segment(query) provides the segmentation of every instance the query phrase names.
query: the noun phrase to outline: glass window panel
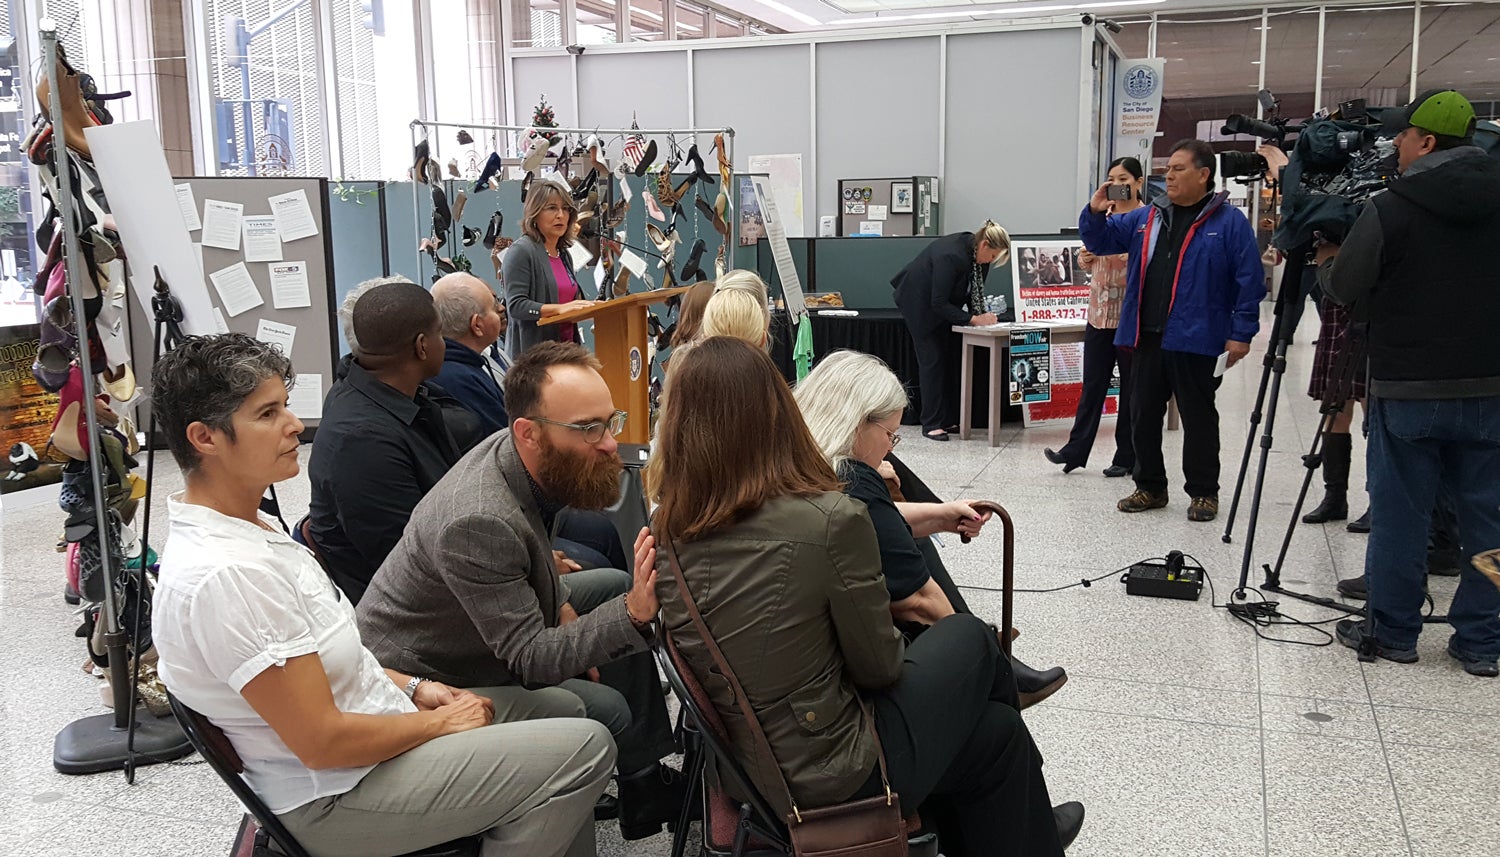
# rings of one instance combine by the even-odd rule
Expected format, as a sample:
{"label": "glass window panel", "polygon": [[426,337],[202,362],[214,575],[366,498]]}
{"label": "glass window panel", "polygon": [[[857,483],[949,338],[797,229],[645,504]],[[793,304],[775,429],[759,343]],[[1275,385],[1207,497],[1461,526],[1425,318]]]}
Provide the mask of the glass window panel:
{"label": "glass window panel", "polygon": [[739,21],[733,20],[723,16],[719,16],[716,25],[716,30],[715,35],[720,38],[735,37],[741,36],[745,34],[743,25]]}
{"label": "glass window panel", "polygon": [[[0,79],[0,187],[0,297],[0,326],[35,324],[38,320],[40,302],[30,289],[44,251],[35,248],[33,213],[45,203],[31,198],[30,181],[32,166],[21,149],[21,143],[30,131],[30,119],[37,111],[33,92],[23,81],[31,81],[16,34],[22,22],[12,18],[13,4],[6,3],[0,10],[0,37],[3,41],[0,60],[9,76]],[[74,56],[83,55],[80,48]]]}
{"label": "glass window panel", "polygon": [[1109,33],[1110,37],[1121,50],[1124,59],[1140,59],[1148,56],[1149,38],[1151,23],[1150,16],[1142,17],[1114,19],[1122,28],[1120,33]]}
{"label": "glass window panel", "polygon": [[562,47],[563,28],[559,0],[510,0],[512,13],[510,38],[512,46],[519,48],[538,47]]}
{"label": "glass window panel", "polygon": [[1496,118],[1500,95],[1500,4],[1470,4],[1466,5],[1423,6],[1421,17],[1422,26],[1419,49],[1418,91],[1435,88],[1455,88],[1475,104],[1477,114],[1482,118]]}
{"label": "glass window panel", "polygon": [[617,40],[617,33],[615,21],[616,0],[579,0],[576,4],[578,41],[582,45],[601,44],[614,44]]}
{"label": "glass window panel", "polygon": [[1160,15],[1158,26],[1157,54],[1165,59],[1161,131],[1153,151],[1155,166],[1163,166],[1173,144],[1181,139],[1194,137],[1224,143],[1215,149],[1250,148],[1248,141],[1232,144],[1219,132],[1224,119],[1232,113],[1255,115],[1259,82],[1261,19],[1258,9],[1240,12]]}
{"label": "glass window panel", "polygon": [[670,38],[664,31],[663,6],[662,0],[629,0],[631,19],[631,41],[658,41]]}
{"label": "glass window panel", "polygon": [[316,43],[312,7],[304,4],[272,24],[271,17],[285,10],[285,3],[268,0],[205,0],[211,87],[217,142],[209,160],[221,175],[327,175],[323,94],[318,84]]}
{"label": "glass window panel", "polygon": [[678,2],[676,6],[677,32],[677,39],[699,39],[705,37],[705,16],[702,8],[689,3]]}
{"label": "glass window panel", "polygon": [[1266,44],[1266,87],[1278,98],[1280,115],[1295,123],[1309,118],[1318,106],[1314,87],[1316,79],[1318,31],[1318,13],[1316,7],[1302,10],[1270,13]]}
{"label": "glass window panel", "polygon": [[1403,6],[1343,8],[1329,7],[1326,15],[1322,104],[1331,108],[1343,101],[1364,97],[1371,106],[1401,105],[1409,101],[1413,7],[1409,4]]}

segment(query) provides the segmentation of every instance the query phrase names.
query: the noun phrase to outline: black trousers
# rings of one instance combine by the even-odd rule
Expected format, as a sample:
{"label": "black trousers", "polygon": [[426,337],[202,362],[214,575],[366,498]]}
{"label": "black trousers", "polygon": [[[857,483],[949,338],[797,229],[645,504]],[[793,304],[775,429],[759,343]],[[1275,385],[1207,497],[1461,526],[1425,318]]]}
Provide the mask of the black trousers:
{"label": "black trousers", "polygon": [[959,336],[946,326],[931,330],[917,330],[908,319],[908,326],[917,359],[921,409],[920,418],[924,433],[956,425],[959,417],[961,356]]}
{"label": "black trousers", "polygon": [[1142,332],[1132,365],[1132,409],[1133,443],[1136,456],[1134,480],[1139,489],[1155,493],[1166,492],[1168,484],[1162,448],[1164,421],[1169,400],[1175,396],[1182,426],[1184,447],[1182,464],[1186,491],[1191,497],[1216,497],[1219,489],[1219,419],[1214,397],[1222,379],[1213,375],[1217,358],[1161,348],[1161,333]]}
{"label": "black trousers", "polygon": [[1067,461],[1080,467],[1086,466],[1101,421],[1103,405],[1107,397],[1115,365],[1119,365],[1120,383],[1119,407],[1115,428],[1115,451],[1112,464],[1128,469],[1134,468],[1135,460],[1130,413],[1130,385],[1132,354],[1131,349],[1117,349],[1114,343],[1115,330],[1098,328],[1088,325],[1085,330],[1082,390],[1074,424],[1068,442],[1058,453]]}
{"label": "black trousers", "polygon": [[[1004,693],[997,680],[996,661],[1003,657],[993,628],[971,615],[953,615],[932,626],[907,648],[902,676],[892,687],[867,695],[875,711],[876,728],[885,751],[892,788],[900,795],[904,812],[920,809],[925,824],[936,829],[945,856],[992,855],[1022,857],[1059,857],[1062,852],[1037,749],[1017,710],[996,698]],[[881,794],[878,775],[855,795],[861,797]]]}

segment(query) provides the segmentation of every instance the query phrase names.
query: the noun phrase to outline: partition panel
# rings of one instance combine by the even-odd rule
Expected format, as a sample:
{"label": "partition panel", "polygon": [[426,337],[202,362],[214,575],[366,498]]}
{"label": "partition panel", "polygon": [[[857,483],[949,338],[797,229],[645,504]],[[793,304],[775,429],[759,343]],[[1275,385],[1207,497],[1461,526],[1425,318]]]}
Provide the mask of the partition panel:
{"label": "partition panel", "polygon": [[[699,127],[732,126],[736,132],[733,156],[735,172],[746,172],[751,155],[802,154],[804,194],[811,203],[812,149],[812,96],[811,49],[805,45],[769,45],[760,47],[702,50],[693,51],[695,122]],[[804,226],[807,235],[816,233],[816,212],[811,204],[804,206]]]}
{"label": "partition panel", "polygon": [[939,103],[941,96],[939,36],[907,38],[823,43],[817,46],[817,73],[819,100],[817,115],[817,215],[840,215],[839,179],[939,175],[940,132]]}
{"label": "partition panel", "polygon": [[663,51],[657,52],[586,54],[579,58],[579,127],[628,128],[634,115],[642,128],[680,128],[689,126],[688,93],[688,64],[686,51]]}
{"label": "partition panel", "polygon": [[513,86],[515,124],[526,124],[530,122],[535,107],[543,94],[553,107],[557,125],[565,127],[576,127],[580,119],[578,105],[575,100],[570,55],[557,56],[533,56],[515,57],[513,64],[514,71]]}
{"label": "partition panel", "polygon": [[1063,28],[952,35],[948,39],[946,159],[940,194],[944,233],[973,230],[989,217],[1013,232],[1049,233],[1075,223],[1084,200],[1075,198],[1080,166],[1079,147],[1088,145],[1088,129],[1080,127],[1079,94],[1084,91],[1082,45],[1076,26]]}

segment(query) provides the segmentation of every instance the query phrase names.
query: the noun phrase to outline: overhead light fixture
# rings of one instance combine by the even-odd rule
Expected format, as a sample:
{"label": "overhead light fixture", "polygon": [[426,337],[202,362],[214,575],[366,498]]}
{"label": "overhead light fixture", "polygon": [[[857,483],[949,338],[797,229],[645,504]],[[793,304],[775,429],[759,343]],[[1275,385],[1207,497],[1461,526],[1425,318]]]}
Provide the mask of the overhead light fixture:
{"label": "overhead light fixture", "polygon": [[813,27],[822,26],[823,22],[798,10],[792,8],[777,0],[755,0],[760,4],[780,13]]}

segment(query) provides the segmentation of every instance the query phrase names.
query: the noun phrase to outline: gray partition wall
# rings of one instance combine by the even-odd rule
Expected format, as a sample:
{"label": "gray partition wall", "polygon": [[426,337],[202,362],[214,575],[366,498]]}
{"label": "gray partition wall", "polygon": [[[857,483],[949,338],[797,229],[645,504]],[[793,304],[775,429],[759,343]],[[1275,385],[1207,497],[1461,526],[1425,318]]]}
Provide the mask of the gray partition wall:
{"label": "gray partition wall", "polygon": [[[330,224],[327,180],[314,178],[244,178],[198,177],[174,179],[190,184],[201,216],[205,198],[244,205],[243,216],[271,215],[269,197],[299,190],[304,191],[319,234],[282,244],[283,260],[306,261],[310,307],[276,309],[270,286],[269,262],[245,262],[264,304],[231,317],[224,313],[228,330],[255,336],[260,319],[296,327],[291,356],[295,373],[320,375],[324,394],[332,387],[338,339],[332,293],[333,273],[332,232]],[[145,384],[153,365],[153,320],[147,317],[136,300],[129,302],[132,346],[136,376]],[[223,302],[206,275],[245,260],[244,243],[238,251],[206,247],[203,251],[204,281],[213,306],[222,310]],[[148,425],[147,403],[140,404],[137,413],[138,425]],[[136,282],[150,284],[150,271],[133,273]],[[315,428],[320,420],[306,419],[307,428]],[[201,240],[202,232],[189,233],[195,241]]]}
{"label": "gray partition wall", "polygon": [[1098,97],[1089,66],[1093,27],[1084,27],[1076,16],[1019,22],[913,27],[899,32],[826,33],[727,40],[597,45],[574,57],[552,48],[512,50],[511,98],[517,122],[525,123],[541,92],[556,106],[559,124],[586,127],[628,123],[630,109],[638,110],[643,128],[649,115],[672,125],[735,128],[735,168],[744,172],[752,155],[799,154],[803,157],[804,235],[816,235],[819,216],[840,214],[837,181],[868,176],[938,175],[943,232],[970,230],[989,216],[1015,232],[1052,232],[1074,223],[1099,142],[1087,120]]}
{"label": "gray partition wall", "polygon": [[945,177],[941,189],[943,232],[973,231],[988,217],[1014,232],[1049,233],[1077,223],[1078,212],[1087,198],[1090,132],[1080,121],[1080,98],[1086,108],[1092,100],[1091,77],[1085,77],[1084,42],[1076,28],[953,35],[948,38],[948,60]]}

